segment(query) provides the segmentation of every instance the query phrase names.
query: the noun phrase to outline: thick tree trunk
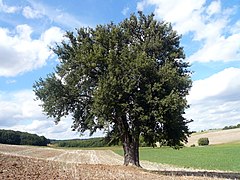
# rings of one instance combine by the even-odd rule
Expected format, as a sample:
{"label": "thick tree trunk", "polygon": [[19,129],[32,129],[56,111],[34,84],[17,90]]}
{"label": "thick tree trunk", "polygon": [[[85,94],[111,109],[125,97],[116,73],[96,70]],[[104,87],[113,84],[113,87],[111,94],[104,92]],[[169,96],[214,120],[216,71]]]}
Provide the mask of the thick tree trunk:
{"label": "thick tree trunk", "polygon": [[128,133],[126,133],[125,135],[124,133],[123,142],[124,158],[124,165],[131,165],[139,167],[142,167],[140,166],[139,157],[139,135],[136,135],[136,137],[134,137]]}

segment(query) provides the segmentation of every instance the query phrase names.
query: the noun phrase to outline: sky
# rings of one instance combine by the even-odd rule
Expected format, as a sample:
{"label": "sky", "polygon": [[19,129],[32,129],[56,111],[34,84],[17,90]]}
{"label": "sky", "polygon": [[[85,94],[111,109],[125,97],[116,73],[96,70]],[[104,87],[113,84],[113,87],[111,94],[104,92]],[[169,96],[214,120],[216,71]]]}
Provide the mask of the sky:
{"label": "sky", "polygon": [[[75,28],[86,27],[94,27],[99,24],[106,24],[110,22],[118,23],[126,18],[140,10],[147,14],[154,12],[156,20],[171,22],[174,29],[182,36],[181,43],[187,56],[185,60],[191,64],[190,70],[193,71],[192,78],[193,82],[191,90],[187,98],[190,108],[186,110],[185,118],[194,120],[189,126],[190,130],[196,131],[219,128],[240,123],[240,4],[240,0],[117,0],[59,0],[55,1],[43,0],[0,0],[0,129],[12,129],[41,135],[53,139],[60,139],[79,138],[79,133],[71,131],[72,120],[69,116],[55,126],[54,120],[45,116],[40,106],[40,102],[35,100],[32,85],[41,77],[45,78],[48,73],[52,73],[59,60],[49,48],[63,40],[63,36],[66,31],[75,31]],[[97,132],[95,136],[101,136],[102,132]],[[80,138],[89,137],[87,133]]]}

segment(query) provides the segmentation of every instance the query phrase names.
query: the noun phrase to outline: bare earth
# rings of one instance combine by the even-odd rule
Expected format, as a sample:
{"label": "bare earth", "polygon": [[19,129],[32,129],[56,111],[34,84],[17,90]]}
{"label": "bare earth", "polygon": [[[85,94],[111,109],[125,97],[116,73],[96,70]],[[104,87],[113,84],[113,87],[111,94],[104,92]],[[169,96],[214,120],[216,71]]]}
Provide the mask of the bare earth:
{"label": "bare earth", "polygon": [[193,144],[198,145],[198,139],[204,137],[210,138],[209,139],[209,141],[211,145],[218,144],[230,143],[233,142],[240,141],[240,128],[236,128],[238,129],[220,130],[212,131],[203,133],[199,133],[193,134],[188,140],[187,146],[188,144],[188,146],[193,145]]}
{"label": "bare earth", "polygon": [[145,161],[141,162],[143,169],[139,168],[122,166],[123,158],[109,150],[73,150],[57,149],[26,146],[6,145],[0,144],[0,179],[57,179],[61,180],[70,179],[133,179],[186,179],[217,179],[213,174],[213,178],[196,175],[199,171],[195,170],[188,170],[177,168],[167,165],[153,163]]}

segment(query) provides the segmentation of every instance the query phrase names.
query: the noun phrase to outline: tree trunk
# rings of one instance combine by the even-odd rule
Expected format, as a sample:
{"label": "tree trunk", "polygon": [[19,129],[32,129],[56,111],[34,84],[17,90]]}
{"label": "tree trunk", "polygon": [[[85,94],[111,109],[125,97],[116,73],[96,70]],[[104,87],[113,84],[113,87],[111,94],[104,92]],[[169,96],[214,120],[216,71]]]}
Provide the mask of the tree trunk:
{"label": "tree trunk", "polygon": [[139,135],[136,135],[136,137],[134,137],[128,133],[125,133],[123,137],[123,142],[124,158],[124,165],[131,165],[139,167],[142,167],[140,166],[139,157]]}

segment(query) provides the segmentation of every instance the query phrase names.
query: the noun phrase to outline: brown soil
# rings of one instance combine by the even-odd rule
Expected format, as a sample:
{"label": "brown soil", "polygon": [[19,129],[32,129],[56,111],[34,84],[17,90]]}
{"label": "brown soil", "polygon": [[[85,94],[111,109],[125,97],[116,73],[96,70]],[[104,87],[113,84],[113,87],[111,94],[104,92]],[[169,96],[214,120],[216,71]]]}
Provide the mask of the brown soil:
{"label": "brown soil", "polygon": [[42,180],[49,179],[57,179],[61,180],[70,179],[68,180],[77,179],[146,179],[195,179],[217,179],[215,178],[206,177],[205,174],[197,174],[197,171],[181,171],[169,166],[168,172],[166,170],[168,166],[164,165],[159,165],[148,162],[142,162],[143,165],[149,169],[154,169],[154,164],[157,171],[151,171],[129,166],[127,167],[122,165],[123,160],[121,156],[117,155],[111,151],[99,150],[69,150],[24,146],[4,145],[0,144],[0,179],[38,179]]}
{"label": "brown soil", "polygon": [[156,179],[162,176],[160,176],[142,171],[133,167],[127,168],[123,166],[96,165],[90,164],[65,163],[56,161],[44,160],[33,158],[29,158],[17,156],[7,155],[0,154],[0,175],[1,179],[43,179],[41,180],[50,179],[57,179],[61,180],[70,179],[133,179]]}
{"label": "brown soil", "polygon": [[136,179],[143,180],[150,179],[148,180],[157,179],[161,179],[165,180],[174,179],[194,179],[198,180],[203,179],[211,179],[206,177],[182,176],[167,175],[162,175],[155,173],[146,172],[139,168],[114,165],[94,164],[67,163],[55,161],[32,158],[17,156],[0,154],[0,178],[2,179],[17,180],[15,179],[34,180],[49,180],[53,179],[62,180],[85,179],[97,180],[102,179]]}

